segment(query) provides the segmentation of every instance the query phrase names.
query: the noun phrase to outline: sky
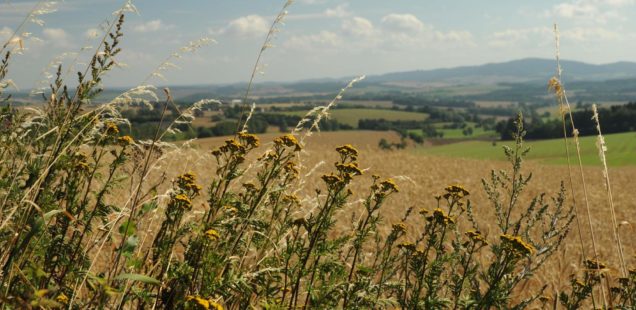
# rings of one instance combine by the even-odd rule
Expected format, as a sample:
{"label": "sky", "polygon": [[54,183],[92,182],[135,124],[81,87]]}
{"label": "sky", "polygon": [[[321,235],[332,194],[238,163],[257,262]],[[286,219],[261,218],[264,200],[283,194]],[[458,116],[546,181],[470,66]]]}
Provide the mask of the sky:
{"label": "sky", "polygon": [[[561,31],[561,58],[599,64],[620,61],[636,61],[636,0],[425,0],[297,0],[286,9],[288,13],[282,21],[262,56],[255,81],[292,81],[304,79],[333,78],[500,62],[529,57],[553,58],[555,53],[552,25],[557,22]],[[201,85],[243,82],[249,79],[257,57],[272,23],[285,4],[285,0],[137,0],[132,2],[138,11],[126,14],[121,54],[117,57],[119,67],[111,71],[104,80],[105,86],[136,86],[144,81],[156,85]],[[22,91],[45,85],[53,64],[61,62],[64,68],[76,62],[79,69],[86,63],[100,38],[100,27],[113,18],[112,12],[122,7],[124,0],[68,0],[62,1],[0,0],[0,42],[4,43],[38,2],[42,11],[50,11],[25,24],[20,33],[24,33],[22,54],[13,56],[9,76]],[[211,39],[210,44],[198,46],[201,38]],[[192,43],[198,47],[186,51],[179,49]],[[180,57],[171,57],[176,51]],[[161,66],[168,59],[169,64]]]}

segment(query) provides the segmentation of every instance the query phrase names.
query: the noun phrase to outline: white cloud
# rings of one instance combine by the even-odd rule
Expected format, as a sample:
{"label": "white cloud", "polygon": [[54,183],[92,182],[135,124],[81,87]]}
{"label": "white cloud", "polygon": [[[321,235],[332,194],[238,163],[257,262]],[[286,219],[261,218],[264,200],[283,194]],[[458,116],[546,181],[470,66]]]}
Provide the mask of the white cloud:
{"label": "white cloud", "polygon": [[89,28],[84,32],[84,36],[89,39],[95,38],[98,37],[101,32],[99,29],[93,28]]}
{"label": "white cloud", "polygon": [[326,0],[300,0],[299,2],[304,4],[313,5],[318,4],[322,4],[326,2]]}
{"label": "white cloud", "polygon": [[349,4],[345,3],[339,5],[334,8],[330,8],[325,10],[324,12],[324,16],[329,17],[333,17],[342,18],[347,17],[352,15],[348,10],[348,5]]}
{"label": "white cloud", "polygon": [[598,14],[598,8],[591,3],[578,2],[580,3],[562,3],[554,6],[553,10],[556,16],[567,18],[592,18]]}
{"label": "white cloud", "polygon": [[337,47],[342,45],[344,41],[342,37],[338,34],[333,32],[326,31],[322,31],[317,34],[305,35],[293,36],[286,41],[283,45],[283,47],[288,48],[293,48],[295,49],[306,50],[327,49]]}
{"label": "white cloud", "polygon": [[143,33],[154,32],[173,28],[174,26],[165,24],[159,19],[155,19],[157,20],[152,20],[135,26],[133,29],[136,32]]}
{"label": "white cloud", "polygon": [[[502,47],[525,46],[531,47],[542,46],[548,46],[554,44],[554,34],[552,29],[548,27],[534,27],[532,28],[509,29],[491,34],[488,39],[488,44],[493,47]],[[621,33],[609,30],[603,27],[589,26],[583,27],[575,27],[560,30],[560,40],[564,42],[589,43],[613,40],[619,40],[632,36],[628,33]]]}
{"label": "white cloud", "polygon": [[598,2],[604,3],[607,5],[614,7],[621,7],[631,5],[632,5],[636,2],[633,0],[595,0]]}
{"label": "white cloud", "polygon": [[354,17],[343,21],[342,26],[342,30],[345,34],[353,36],[357,36],[368,37],[374,35],[376,32],[374,27],[372,23],[367,19],[360,17]]}
{"label": "white cloud", "polygon": [[381,21],[383,25],[387,30],[395,32],[408,33],[416,33],[424,31],[426,29],[426,25],[420,20],[415,16],[411,14],[399,14],[393,13],[383,17]]}
{"label": "white cloud", "polygon": [[10,38],[13,33],[13,30],[8,27],[4,26],[5,27],[0,28],[0,40],[2,43],[3,44]]}
{"label": "white cloud", "polygon": [[553,40],[554,35],[552,29],[548,27],[534,27],[530,28],[508,29],[491,34],[488,39],[488,45],[495,47],[507,47],[530,43],[536,46],[551,40]]}
{"label": "white cloud", "polygon": [[231,21],[223,28],[218,32],[222,34],[236,35],[244,37],[262,36],[268,32],[270,26],[267,20],[263,17],[259,15],[249,15],[240,17]]}
{"label": "white cloud", "polygon": [[544,15],[563,19],[574,20],[581,23],[592,24],[604,24],[614,20],[623,20],[627,17],[624,16],[624,9],[635,4],[636,0],[573,0],[565,2],[559,3],[553,6],[551,10]]}
{"label": "white cloud", "polygon": [[579,42],[608,41],[606,40],[619,40],[623,38],[623,34],[603,28],[597,27],[575,27],[577,28],[568,29],[562,32],[561,33],[561,37],[566,40],[571,40]]}
{"label": "white cloud", "polygon": [[[297,14],[297,13],[291,14],[285,18],[291,20],[309,20],[331,18],[337,18],[344,19],[349,17],[353,15],[348,9],[348,3],[344,3],[332,8],[328,8],[323,11],[318,12],[306,13]],[[321,4],[327,2],[320,0],[304,0],[311,2],[307,4]]]}
{"label": "white cloud", "polygon": [[73,45],[71,37],[67,32],[60,28],[45,28],[42,33],[44,38],[46,42],[56,47],[65,48],[67,49]]}
{"label": "white cloud", "polygon": [[472,33],[465,31],[459,31],[451,30],[453,31],[444,32],[436,31],[435,33],[436,39],[440,41],[464,43],[468,45],[474,45],[474,41]]}

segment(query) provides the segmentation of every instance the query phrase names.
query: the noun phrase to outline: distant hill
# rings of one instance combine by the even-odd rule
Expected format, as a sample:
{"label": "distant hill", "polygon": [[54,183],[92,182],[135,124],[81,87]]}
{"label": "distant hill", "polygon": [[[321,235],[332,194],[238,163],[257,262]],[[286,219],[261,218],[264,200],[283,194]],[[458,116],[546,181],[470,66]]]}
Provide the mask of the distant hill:
{"label": "distant hill", "polygon": [[[367,82],[385,83],[408,82],[453,83],[475,83],[488,84],[502,82],[523,82],[539,80],[545,82],[555,74],[555,61],[550,59],[529,58],[500,63],[493,63],[475,66],[468,66],[444,69],[424,70],[390,73],[368,77]],[[561,61],[565,81],[592,81],[631,78],[636,77],[636,63],[630,62],[620,62],[598,65],[575,61]]]}
{"label": "distant hill", "polygon": [[[434,97],[458,97],[469,100],[515,100],[532,101],[546,93],[546,83],[555,73],[555,61],[551,59],[528,58],[506,62],[442,69],[396,72],[371,76],[356,85],[348,94],[380,93],[384,94],[401,91],[427,93]],[[631,100],[636,95],[636,62],[619,62],[598,65],[575,61],[562,60],[561,64],[563,69],[563,78],[570,91],[576,90],[576,98],[588,100]],[[316,98],[329,98],[349,81],[351,77],[312,79],[290,82],[266,82],[253,84],[251,97],[260,97],[261,102],[267,98],[295,101]],[[246,82],[232,84],[214,85],[169,86],[174,99],[184,102],[192,102],[205,98],[240,98],[245,94]],[[106,102],[121,93],[126,89],[108,88],[94,102]],[[13,93],[15,101],[29,101],[42,99],[28,97],[26,92]]]}

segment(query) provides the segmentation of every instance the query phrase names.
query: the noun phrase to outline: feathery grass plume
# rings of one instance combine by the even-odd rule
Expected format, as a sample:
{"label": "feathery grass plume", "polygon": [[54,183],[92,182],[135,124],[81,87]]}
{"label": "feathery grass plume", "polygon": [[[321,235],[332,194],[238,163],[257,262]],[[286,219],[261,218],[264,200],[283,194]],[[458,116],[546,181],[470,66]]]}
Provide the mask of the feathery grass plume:
{"label": "feathery grass plume", "polygon": [[[314,108],[307,113],[303,117],[292,131],[293,136],[294,135],[298,134],[304,130],[305,134],[300,138],[301,145],[304,144],[305,138],[311,135],[313,130],[319,129],[319,124],[322,119],[328,116],[329,110],[336,105],[342,98],[345,93],[357,83],[365,79],[366,75],[361,75],[351,80],[345,87],[341,89],[335,97],[325,106],[319,106]],[[308,129],[305,125],[310,123],[311,121],[311,124]]]}
{"label": "feathery grass plume", "polygon": [[75,72],[77,65],[87,65],[84,63],[80,63],[79,60],[82,55],[85,51],[89,51],[93,49],[93,45],[90,45],[92,40],[102,37],[109,27],[109,24],[106,20],[98,25],[99,30],[95,30],[88,34],[83,45],[79,49],[77,52],[65,52],[53,58],[42,70],[41,77],[43,78],[37,82],[30,92],[29,96],[44,95],[50,83],[55,77],[55,72],[63,63],[63,59],[72,57],[72,60],[68,64],[62,79],[66,80],[71,73]]}
{"label": "feathery grass plume", "polygon": [[618,232],[619,227],[616,216],[612,193],[611,186],[606,158],[606,154],[607,148],[605,140],[602,134],[599,116],[596,104],[592,104],[593,115],[592,119],[594,120],[596,129],[598,134],[596,144],[600,160],[603,166],[603,175],[605,183],[607,196],[607,202],[609,207],[612,220],[612,230],[614,239],[616,243],[617,250],[621,266],[621,274],[625,279],[628,275],[623,249],[619,231]]}
{"label": "feathery grass plume", "polygon": [[80,53],[70,52],[65,52],[55,57],[42,69],[41,74],[41,78],[31,90],[29,96],[43,95],[54,78],[58,69],[62,64],[65,58],[72,57],[77,57]]}
{"label": "feathery grass plume", "polygon": [[[568,108],[563,101],[564,90],[560,82],[562,71],[560,63],[560,44],[558,26],[554,24],[555,47],[556,67],[556,76],[550,79],[548,83],[548,88],[554,92],[560,112],[559,114],[562,122],[563,136],[564,145],[568,169],[569,183],[571,192],[574,193],[574,179],[572,169],[568,134],[566,124],[566,111]],[[586,258],[586,250],[579,218],[578,203],[577,205],[576,195],[572,195],[572,201],[574,209],[578,236],[582,256],[581,260]]]}
{"label": "feathery grass plume", "polygon": [[[568,144],[568,137],[566,123],[566,115],[569,116],[569,120],[571,125],[571,129],[575,144],[577,157],[579,168],[579,173],[583,188],[585,206],[586,208],[587,220],[590,231],[591,240],[594,259],[599,260],[594,227],[593,226],[587,187],[583,169],[580,151],[579,132],[576,128],[573,120],[571,108],[561,79],[562,73],[562,68],[560,62],[560,35],[557,24],[554,24],[556,66],[556,76],[550,79],[548,86],[554,93],[559,106],[564,134],[564,140],[568,165],[569,177],[573,203],[576,213],[577,207],[574,192],[574,188],[573,175],[570,160],[570,156]],[[577,214],[577,224],[583,257],[586,258],[585,253],[583,239],[578,220],[578,212]],[[603,303],[603,307],[607,305],[607,299],[604,286],[600,285]],[[594,297],[592,293],[592,301],[595,303]]]}
{"label": "feathery grass plume", "polygon": [[241,104],[241,109],[237,124],[236,132],[238,133],[241,127],[241,123],[244,116],[244,109],[248,102],[249,96],[257,73],[264,74],[264,69],[261,64],[262,57],[265,51],[273,47],[273,41],[280,30],[279,26],[284,25],[284,20],[288,13],[287,9],[293,4],[295,0],[286,0],[283,6],[275,18],[274,18],[262,45],[259,51],[248,82]]}
{"label": "feathery grass plume", "polygon": [[4,53],[6,49],[13,45],[12,50],[20,54],[25,49],[24,44],[25,39],[30,38],[37,40],[34,36],[33,38],[30,32],[22,32],[28,23],[33,23],[40,26],[44,26],[44,20],[41,19],[41,16],[55,12],[57,9],[58,1],[42,0],[38,0],[18,26],[15,29],[0,49],[0,54]]}
{"label": "feathery grass plume", "polygon": [[178,49],[172,53],[149,74],[140,84],[140,86],[148,85],[149,81],[153,78],[158,78],[166,82],[166,79],[162,72],[166,71],[172,68],[179,68],[179,66],[174,63],[174,60],[182,58],[186,53],[194,53],[202,48],[211,44],[217,43],[215,40],[206,36],[201,37],[201,38],[188,42],[188,44]]}
{"label": "feathery grass plume", "polygon": [[[105,105],[131,105],[142,104],[149,109],[154,109],[152,102],[156,102],[160,101],[158,96],[156,93],[156,87],[148,83],[154,78],[159,78],[165,81],[165,76],[161,73],[172,68],[178,68],[177,64],[173,64],[173,60],[182,58],[187,53],[193,53],[206,46],[215,43],[215,40],[205,36],[196,40],[188,42],[188,44],[181,47],[172,53],[152,71],[149,73],[139,85],[130,89],[119,95]],[[201,104],[194,104],[193,108],[200,108]],[[177,106],[173,107],[181,114]]]}
{"label": "feathery grass plume", "polygon": [[252,103],[250,110],[246,118],[242,129],[240,132],[243,133],[247,133],[248,131],[248,124],[255,111],[256,107],[256,102]]}

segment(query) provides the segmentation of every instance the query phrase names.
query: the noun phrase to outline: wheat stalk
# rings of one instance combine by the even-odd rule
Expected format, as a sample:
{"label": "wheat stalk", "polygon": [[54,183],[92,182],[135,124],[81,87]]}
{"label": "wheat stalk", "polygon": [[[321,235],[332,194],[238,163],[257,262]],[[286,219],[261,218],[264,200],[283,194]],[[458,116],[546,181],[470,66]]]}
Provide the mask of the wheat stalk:
{"label": "wheat stalk", "polygon": [[[562,75],[562,68],[560,64],[560,36],[557,24],[554,24],[554,29],[556,53],[556,57],[557,69],[556,76],[549,81],[549,86],[554,92],[558,102],[564,131],[564,141],[566,149],[566,153],[572,196],[575,212],[583,256],[585,257],[585,253],[583,245],[583,239],[581,233],[580,225],[578,219],[578,214],[574,192],[573,176],[570,159],[566,126],[566,113],[570,120],[571,128],[576,148],[576,152],[579,168],[579,172],[583,188],[585,206],[592,244],[593,254],[596,261],[599,258],[590,208],[587,186],[584,174],[580,151],[579,132],[575,126],[570,105],[561,79]],[[603,306],[607,305],[606,295],[604,286],[601,285],[601,291],[603,299]],[[594,304],[594,298],[592,300]]]}
{"label": "wheat stalk", "polygon": [[598,133],[596,145],[598,149],[600,159],[603,166],[603,175],[606,187],[607,201],[611,213],[612,223],[612,229],[614,240],[615,240],[620,260],[622,277],[627,277],[627,269],[624,257],[623,248],[618,229],[618,223],[616,217],[615,210],[611,188],[611,185],[606,158],[606,154],[607,148],[606,143],[601,131],[600,121],[596,104],[592,104],[593,115],[592,119],[594,120],[596,129]]}

